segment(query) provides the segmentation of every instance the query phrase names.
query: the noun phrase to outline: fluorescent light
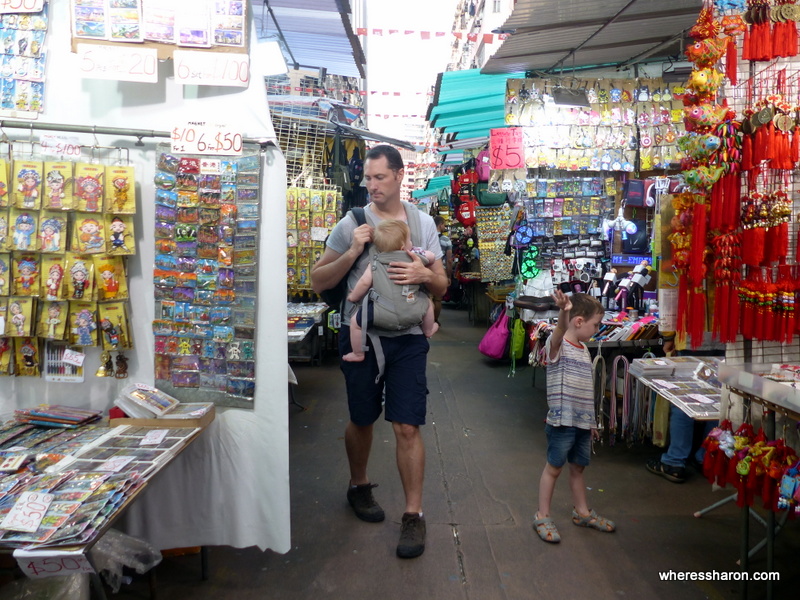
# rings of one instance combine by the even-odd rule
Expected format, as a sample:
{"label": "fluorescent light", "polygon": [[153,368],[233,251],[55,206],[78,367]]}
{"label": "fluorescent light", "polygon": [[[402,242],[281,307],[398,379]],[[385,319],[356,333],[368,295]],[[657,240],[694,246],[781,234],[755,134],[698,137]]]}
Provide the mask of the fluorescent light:
{"label": "fluorescent light", "polygon": [[554,86],[551,91],[554,103],[560,106],[589,107],[590,105],[585,88],[571,88],[559,86]]}

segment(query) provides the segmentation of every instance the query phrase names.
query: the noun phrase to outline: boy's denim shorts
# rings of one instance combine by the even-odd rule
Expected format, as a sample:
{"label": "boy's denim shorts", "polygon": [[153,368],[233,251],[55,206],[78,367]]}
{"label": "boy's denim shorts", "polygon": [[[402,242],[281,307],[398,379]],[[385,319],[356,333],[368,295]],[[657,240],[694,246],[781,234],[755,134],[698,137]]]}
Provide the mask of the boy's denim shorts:
{"label": "boy's denim shorts", "polygon": [[562,468],[566,462],[585,467],[589,465],[591,453],[591,430],[569,426],[563,427],[556,427],[546,424],[545,431],[548,443],[547,448],[547,463],[556,468]]}

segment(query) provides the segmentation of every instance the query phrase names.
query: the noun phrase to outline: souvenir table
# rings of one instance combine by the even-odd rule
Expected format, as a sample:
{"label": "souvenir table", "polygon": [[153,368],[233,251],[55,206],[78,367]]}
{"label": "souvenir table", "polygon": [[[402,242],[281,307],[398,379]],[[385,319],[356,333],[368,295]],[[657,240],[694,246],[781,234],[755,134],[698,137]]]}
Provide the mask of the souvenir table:
{"label": "souvenir table", "polygon": [[[22,571],[30,577],[51,576],[56,573],[67,575],[78,572],[90,573],[93,587],[100,598],[106,597],[88,551],[139,497],[154,477],[174,461],[206,428],[214,416],[213,411],[201,420],[192,420],[192,426],[174,426],[175,420],[161,419],[164,424],[151,426],[93,424],[66,430],[43,427],[29,428],[27,441],[19,441],[20,436],[0,446],[0,452],[5,459],[15,454],[8,447],[19,447],[18,453],[36,454],[35,464],[42,469],[40,477],[27,480],[14,489],[17,473],[0,473],[0,499],[24,493],[26,489],[50,502],[39,527],[31,533],[0,528],[0,553],[7,554],[13,553]],[[44,472],[44,467],[59,460],[66,466],[57,473]],[[143,439],[154,436],[162,439],[156,444],[140,445]],[[0,442],[10,434],[5,424],[0,424]],[[9,518],[10,510],[2,510],[2,520]],[[62,478],[62,474],[77,470],[73,476]],[[164,431],[163,437],[153,431]],[[29,541],[38,537],[42,542]]]}
{"label": "souvenir table", "polygon": [[308,361],[317,365],[321,364],[324,347],[322,340],[324,328],[323,317],[328,309],[328,305],[324,303],[287,303],[287,335],[289,347],[289,360]]}
{"label": "souvenir table", "polygon": [[[643,374],[632,367],[629,371],[629,376],[640,382],[670,402],[694,420],[719,420],[721,392],[719,387],[695,377],[693,369],[680,368],[676,369],[671,367],[661,373]],[[650,363],[666,363],[675,359],[656,359],[636,359],[633,364],[645,362]],[[698,365],[702,363],[700,359],[693,357],[679,357],[688,361],[690,365]]]}
{"label": "souvenir table", "polygon": [[[724,362],[719,363],[719,380],[730,389],[732,393],[742,397],[747,410],[753,403],[761,405],[765,409],[762,422],[763,429],[768,440],[776,440],[776,413],[787,419],[800,424],[800,392],[797,388],[797,381],[780,382],[762,377],[771,371],[773,365],[769,364],[754,363],[741,365],[730,365]],[[748,571],[749,556],[764,543],[767,549],[767,559],[764,571],[774,571],[774,544],[775,536],[785,522],[785,518],[781,518],[781,524],[777,525],[776,513],[769,510],[766,519],[766,540],[751,550],[749,544],[750,508],[746,504],[742,512],[740,563],[742,571]],[[772,598],[772,580],[767,582],[767,598]],[[747,596],[746,587],[742,587],[742,598]],[[783,514],[788,516],[790,509]]]}

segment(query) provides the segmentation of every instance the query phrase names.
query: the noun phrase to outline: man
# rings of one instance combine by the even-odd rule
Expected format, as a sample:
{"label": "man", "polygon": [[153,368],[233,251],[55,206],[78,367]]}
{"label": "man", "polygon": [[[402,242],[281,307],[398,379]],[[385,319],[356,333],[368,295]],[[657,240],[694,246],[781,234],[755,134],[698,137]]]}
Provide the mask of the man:
{"label": "man", "polygon": [[[381,331],[380,341],[385,360],[384,374],[376,381],[379,371],[374,351],[368,352],[365,362],[341,362],[347,389],[350,419],[345,432],[345,443],[350,471],[350,485],[346,496],[357,517],[368,522],[384,521],[384,512],[374,499],[367,468],[373,437],[373,425],[380,415],[385,391],[385,419],[391,422],[395,436],[397,464],[405,495],[405,510],[397,556],[410,559],[424,552],[425,524],[422,508],[425,450],[419,426],[425,423],[427,391],[425,373],[429,343],[418,326],[409,331],[397,332]],[[369,256],[365,248],[372,240],[374,226],[385,218],[410,221],[416,208],[400,201],[400,191],[404,173],[403,161],[398,151],[390,146],[380,145],[367,152],[364,164],[364,181],[371,201],[365,208],[366,223],[358,226],[353,218],[343,218],[332,231],[321,259],[314,266],[311,274],[313,290],[317,293],[335,286],[343,277],[348,276],[348,287],[352,288],[368,266]],[[390,278],[399,285],[422,284],[434,296],[442,296],[448,283],[440,260],[427,268],[417,255],[411,252],[412,263],[389,263]],[[439,259],[442,254],[433,220],[427,215],[418,212],[421,240],[412,240]],[[340,356],[352,351],[348,327],[342,327],[339,337]],[[347,324],[355,307],[346,301],[341,321]]]}
{"label": "man", "polygon": [[[440,216],[435,216],[434,221],[439,237],[440,246],[443,254],[442,259],[447,279],[447,287],[451,286],[452,278],[453,255],[452,252],[453,244],[449,237],[445,232],[447,228],[444,218]],[[434,308],[434,319],[438,324],[442,306],[442,297],[434,296],[432,300]]]}

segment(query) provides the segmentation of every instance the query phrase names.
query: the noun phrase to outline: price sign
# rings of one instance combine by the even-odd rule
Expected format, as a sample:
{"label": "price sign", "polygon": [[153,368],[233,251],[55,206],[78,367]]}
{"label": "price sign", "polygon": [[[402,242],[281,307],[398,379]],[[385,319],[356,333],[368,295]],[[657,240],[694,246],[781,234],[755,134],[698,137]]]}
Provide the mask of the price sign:
{"label": "price sign", "polygon": [[700,403],[705,404],[713,404],[715,401],[702,394],[693,393],[688,395],[688,397],[693,399]]}
{"label": "price sign", "polygon": [[44,0],[0,0],[0,14],[35,12],[40,12],[43,10]]}
{"label": "price sign", "polygon": [[516,169],[525,167],[523,136],[523,131],[521,127],[496,128],[490,130],[490,169]]}
{"label": "price sign", "polygon": [[158,445],[163,441],[169,431],[165,429],[157,429],[155,430],[148,431],[146,435],[142,439],[139,445],[141,446],[152,445]]}
{"label": "price sign", "polygon": [[109,459],[97,467],[97,471],[105,471],[116,472],[120,470],[136,458],[133,456],[117,456]]}
{"label": "price sign", "polygon": [[81,148],[80,143],[77,137],[71,137],[62,135],[42,134],[40,138],[40,144],[43,154],[53,156],[81,157]]}
{"label": "price sign", "polygon": [[243,139],[241,133],[235,133],[220,125],[210,125],[204,122],[189,122],[185,125],[174,127],[171,136],[171,144],[172,152],[181,154],[241,155],[243,146]]}
{"label": "price sign", "polygon": [[250,79],[249,54],[175,50],[173,54],[175,83],[186,85],[207,85],[237,87],[248,87]]}
{"label": "price sign", "polygon": [[51,549],[43,550],[31,550],[17,549],[13,553],[21,570],[30,578],[42,578],[69,575],[75,573],[91,573],[95,572],[86,556],[80,551],[60,551]]}
{"label": "price sign", "polygon": [[62,361],[67,364],[72,365],[78,367],[82,367],[85,359],[85,354],[75,350],[69,348],[65,349],[62,357]]}
{"label": "price sign", "polygon": [[35,532],[38,528],[54,497],[52,494],[37,492],[23,492],[17,501],[0,524],[0,529],[24,532]]}
{"label": "price sign", "polygon": [[156,49],[137,46],[119,46],[84,44],[77,44],[78,52],[79,70],[84,78],[90,78],[153,83],[158,82],[158,62]]}

